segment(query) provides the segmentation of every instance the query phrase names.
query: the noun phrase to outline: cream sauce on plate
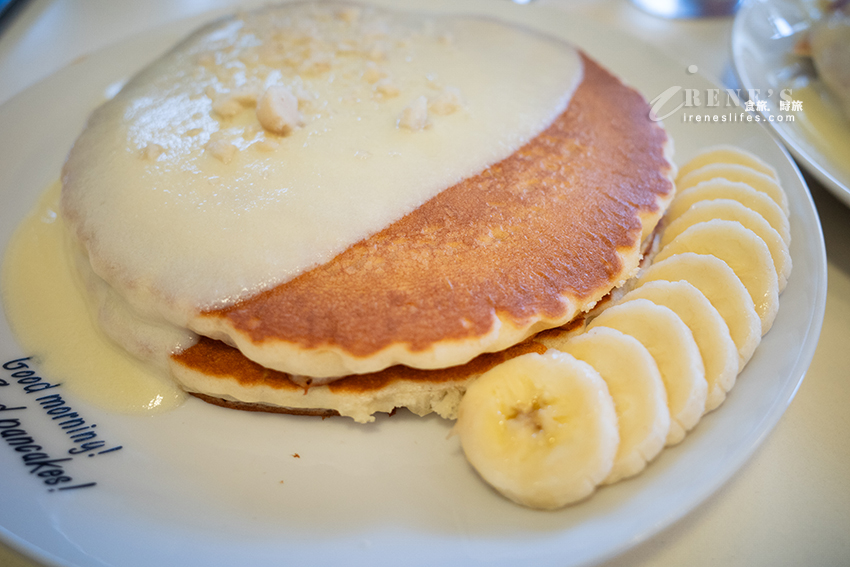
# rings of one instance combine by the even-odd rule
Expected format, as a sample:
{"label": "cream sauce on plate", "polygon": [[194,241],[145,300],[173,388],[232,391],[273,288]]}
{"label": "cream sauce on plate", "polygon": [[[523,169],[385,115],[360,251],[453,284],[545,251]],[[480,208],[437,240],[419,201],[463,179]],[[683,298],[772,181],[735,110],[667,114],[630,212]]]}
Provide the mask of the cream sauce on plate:
{"label": "cream sauce on plate", "polygon": [[51,379],[88,400],[105,407],[125,413],[153,413],[174,408],[181,404],[186,395],[163,373],[137,359],[109,340],[96,323],[70,253],[62,218],[57,214],[60,188],[56,182],[42,197],[31,213],[24,219],[11,240],[4,259],[2,274],[2,291],[7,319],[24,352],[35,359],[39,366]]}

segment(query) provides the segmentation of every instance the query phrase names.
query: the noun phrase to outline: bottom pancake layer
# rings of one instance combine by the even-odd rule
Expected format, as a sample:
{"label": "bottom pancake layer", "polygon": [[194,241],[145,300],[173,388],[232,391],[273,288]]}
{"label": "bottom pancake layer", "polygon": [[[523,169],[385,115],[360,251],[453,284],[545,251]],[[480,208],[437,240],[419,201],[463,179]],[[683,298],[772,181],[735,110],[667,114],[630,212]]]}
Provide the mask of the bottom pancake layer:
{"label": "bottom pancake layer", "polygon": [[[468,385],[484,372],[509,359],[531,352],[542,353],[547,349],[543,344],[531,341],[521,343],[501,352],[484,354],[461,366],[429,371],[396,366],[374,373],[347,377],[326,385],[302,387],[291,380],[287,374],[265,368],[244,357],[238,350],[218,341],[202,338],[198,344],[170,359],[171,372],[183,389],[205,401],[234,409],[323,416],[344,415],[362,423],[374,421],[373,413],[389,412],[404,406],[419,416],[433,412],[447,419],[455,419],[457,406]],[[583,319],[573,324],[576,329],[583,327]]]}

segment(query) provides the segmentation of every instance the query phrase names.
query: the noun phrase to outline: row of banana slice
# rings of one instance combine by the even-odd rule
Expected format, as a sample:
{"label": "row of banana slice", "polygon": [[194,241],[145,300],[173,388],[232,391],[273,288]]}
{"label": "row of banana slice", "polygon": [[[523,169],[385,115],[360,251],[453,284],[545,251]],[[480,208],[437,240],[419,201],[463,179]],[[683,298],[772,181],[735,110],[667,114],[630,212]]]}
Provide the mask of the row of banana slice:
{"label": "row of banana slice", "polygon": [[508,361],[481,376],[467,391],[460,405],[455,429],[467,458],[483,479],[509,499],[532,508],[555,509],[588,497],[599,484],[609,484],[637,474],[665,447],[681,442],[704,414],[720,406],[777,315],[779,296],[791,271],[788,201],[774,170],[754,155],[732,146],[707,149],[681,169],[676,182],[678,194],[668,210],[657,256],[630,284],[631,291],[597,315],[577,334],[542,341],[550,348],[545,354],[528,354]]}

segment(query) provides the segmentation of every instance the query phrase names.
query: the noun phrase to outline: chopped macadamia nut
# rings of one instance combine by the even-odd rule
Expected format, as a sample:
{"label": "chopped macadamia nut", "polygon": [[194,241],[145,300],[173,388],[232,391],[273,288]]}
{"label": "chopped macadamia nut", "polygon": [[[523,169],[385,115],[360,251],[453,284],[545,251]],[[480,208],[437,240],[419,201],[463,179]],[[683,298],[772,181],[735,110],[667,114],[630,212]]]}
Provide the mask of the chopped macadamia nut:
{"label": "chopped macadamia nut", "polygon": [[159,144],[153,143],[149,143],[143,148],[141,153],[142,157],[146,160],[155,161],[159,156],[165,152],[165,148]]}
{"label": "chopped macadamia nut", "polygon": [[416,131],[424,129],[428,124],[428,104],[426,96],[420,96],[408,105],[402,112],[398,120],[398,127]]}
{"label": "chopped macadamia nut", "polygon": [[389,78],[384,78],[377,82],[375,86],[377,92],[381,94],[386,97],[394,97],[400,95],[400,90],[393,80]]}
{"label": "chopped macadamia nut", "polygon": [[206,150],[217,159],[225,164],[230,163],[235,155],[237,147],[231,143],[225,140],[217,139],[219,140],[210,141],[206,146]]}
{"label": "chopped macadamia nut", "polygon": [[453,87],[446,87],[429,103],[429,110],[437,115],[448,115],[453,113],[460,109],[463,105],[463,100],[459,90]]}
{"label": "chopped macadamia nut", "polygon": [[225,96],[213,102],[212,111],[223,118],[230,118],[236,115],[242,111],[243,107],[237,100],[230,96]]}
{"label": "chopped macadamia nut", "polygon": [[256,115],[260,123],[266,130],[277,134],[286,135],[299,125],[301,120],[298,108],[298,98],[286,87],[278,85],[268,88],[257,103]]}

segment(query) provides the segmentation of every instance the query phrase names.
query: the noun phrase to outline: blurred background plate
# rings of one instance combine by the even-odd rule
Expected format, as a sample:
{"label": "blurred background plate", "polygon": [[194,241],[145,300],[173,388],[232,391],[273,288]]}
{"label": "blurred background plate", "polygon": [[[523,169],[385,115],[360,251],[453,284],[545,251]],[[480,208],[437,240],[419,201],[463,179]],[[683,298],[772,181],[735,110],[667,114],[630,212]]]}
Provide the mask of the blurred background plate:
{"label": "blurred background plate", "polygon": [[[837,197],[850,207],[850,119],[843,115],[814,75],[814,71],[809,61],[794,54],[795,45],[802,40],[813,18],[820,13],[814,1],[796,0],[750,0],[743,5],[736,16],[732,33],[732,51],[733,63],[743,89],[758,89],[767,107],[761,113],[799,162]],[[797,99],[803,98],[802,112],[786,112],[779,108],[779,91],[791,88],[790,98]],[[788,115],[795,115],[795,121],[786,120]]]}

